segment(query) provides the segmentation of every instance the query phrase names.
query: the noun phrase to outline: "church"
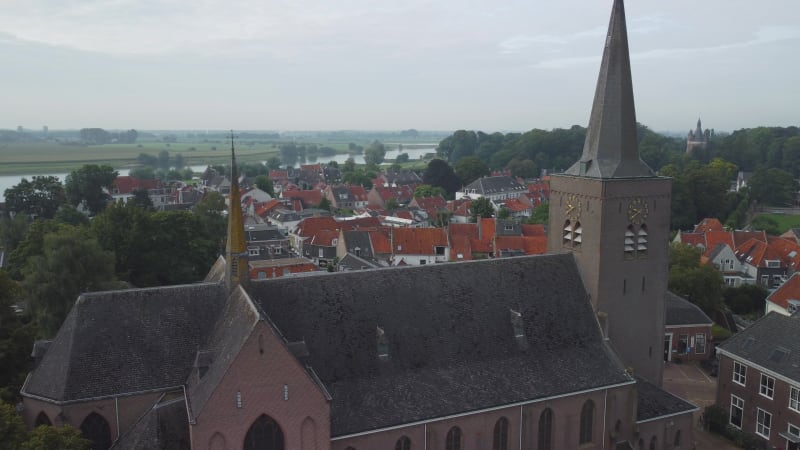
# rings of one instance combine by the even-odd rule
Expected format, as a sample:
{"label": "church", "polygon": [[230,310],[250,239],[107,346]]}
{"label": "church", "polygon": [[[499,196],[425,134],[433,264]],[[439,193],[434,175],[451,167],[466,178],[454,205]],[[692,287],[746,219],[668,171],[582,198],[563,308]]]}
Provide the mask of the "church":
{"label": "church", "polygon": [[[72,424],[93,441],[95,449],[293,449],[302,450],[439,449],[446,450],[673,449],[691,446],[693,405],[662,390],[664,305],[666,293],[671,180],[655,175],[639,157],[623,0],[614,0],[585,146],[581,158],[563,174],[552,176],[548,255],[326,274],[310,277],[249,280],[238,187],[232,184],[227,248],[201,284],[81,294],[52,343],[35,348],[36,364],[22,388],[24,418],[28,426]],[[238,179],[232,147],[232,180]]]}

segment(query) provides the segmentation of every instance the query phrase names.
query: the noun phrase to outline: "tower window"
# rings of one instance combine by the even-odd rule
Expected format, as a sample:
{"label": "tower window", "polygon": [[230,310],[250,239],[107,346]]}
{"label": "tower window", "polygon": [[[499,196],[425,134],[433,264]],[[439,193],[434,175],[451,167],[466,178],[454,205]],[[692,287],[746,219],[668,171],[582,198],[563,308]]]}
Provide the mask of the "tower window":
{"label": "tower window", "polygon": [[625,259],[643,259],[647,257],[648,247],[648,233],[646,225],[642,224],[638,228],[633,225],[629,225],[625,231],[624,246],[624,253]]}
{"label": "tower window", "polygon": [[580,222],[577,221],[573,223],[571,221],[567,220],[564,225],[562,238],[562,245],[568,248],[579,249],[581,245],[582,241],[582,228]]}

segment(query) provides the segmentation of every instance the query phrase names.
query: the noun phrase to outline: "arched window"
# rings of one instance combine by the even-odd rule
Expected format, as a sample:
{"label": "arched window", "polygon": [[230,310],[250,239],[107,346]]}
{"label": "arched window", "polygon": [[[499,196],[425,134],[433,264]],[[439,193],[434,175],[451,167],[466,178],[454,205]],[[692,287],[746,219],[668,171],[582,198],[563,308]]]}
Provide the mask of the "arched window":
{"label": "arched window", "polygon": [[580,421],[580,426],[579,443],[582,444],[592,442],[593,434],[593,426],[594,404],[592,400],[587,400],[584,404],[581,412]]}
{"label": "arched window", "polygon": [[652,450],[656,450],[657,444],[657,437],[655,436],[653,436],[650,441],[650,444],[649,449]]}
{"label": "arched window", "polygon": [[640,437],[638,444],[638,450],[645,450],[645,444],[643,439],[641,438]]}
{"label": "arched window", "polygon": [[284,450],[284,436],[280,427],[271,417],[262,414],[250,427],[245,438],[244,450]]}
{"label": "arched window", "polygon": [[508,421],[505,417],[501,417],[496,423],[494,427],[493,440],[493,450],[508,450]]}
{"label": "arched window", "polygon": [[52,424],[49,418],[43,410],[42,412],[41,412],[37,415],[34,426],[35,427],[42,425],[51,426]]}
{"label": "arched window", "polygon": [[681,444],[681,431],[679,430],[677,430],[674,437],[674,442],[673,446],[676,448],[679,448]]}
{"label": "arched window", "polygon": [[446,450],[461,450],[461,431],[459,427],[455,426],[448,431],[446,438]]}
{"label": "arched window", "polygon": [[411,450],[411,440],[407,436],[403,436],[396,442],[395,449],[396,450]]}
{"label": "arched window", "polygon": [[96,413],[91,413],[85,418],[80,427],[81,432],[84,437],[92,442],[92,446],[93,450],[108,450],[112,444],[110,428],[108,423],[103,417]]}
{"label": "arched window", "polygon": [[539,421],[538,442],[538,450],[552,450],[553,413],[551,409],[547,408],[541,413]]}

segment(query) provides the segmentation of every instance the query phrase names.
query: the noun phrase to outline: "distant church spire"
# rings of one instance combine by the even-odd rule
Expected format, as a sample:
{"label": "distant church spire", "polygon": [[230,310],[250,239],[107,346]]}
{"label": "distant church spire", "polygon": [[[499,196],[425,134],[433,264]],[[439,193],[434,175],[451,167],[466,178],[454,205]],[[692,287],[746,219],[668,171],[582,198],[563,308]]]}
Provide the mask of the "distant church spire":
{"label": "distant church spire", "polygon": [[226,285],[231,292],[237,285],[247,286],[249,282],[248,257],[244,235],[244,229],[241,205],[241,197],[239,192],[237,167],[235,155],[233,130],[231,133],[231,188],[229,198],[229,207],[226,252]]}
{"label": "distant church spire", "polygon": [[586,139],[581,159],[564,173],[571,175],[604,178],[654,177],[652,170],[639,157],[637,131],[624,7],[622,0],[615,0],[612,11]]}

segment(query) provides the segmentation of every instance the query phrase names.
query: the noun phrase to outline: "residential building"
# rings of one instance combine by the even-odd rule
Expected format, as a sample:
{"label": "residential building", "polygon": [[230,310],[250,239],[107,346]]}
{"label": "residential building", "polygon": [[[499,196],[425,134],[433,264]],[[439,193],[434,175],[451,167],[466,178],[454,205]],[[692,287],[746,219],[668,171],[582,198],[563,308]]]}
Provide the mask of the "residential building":
{"label": "residential building", "polygon": [[774,291],[769,294],[765,300],[765,314],[776,312],[788,316],[794,315],[800,311],[800,273],[795,273],[790,278]]}
{"label": "residential building", "polygon": [[728,413],[730,426],[762,437],[771,447],[788,449],[797,448],[800,443],[800,374],[797,369],[800,364],[800,348],[797,343],[800,332],[800,315],[786,316],[775,312],[771,312],[716,348],[720,359],[717,403]]}
{"label": "residential building", "polygon": [[712,329],[713,321],[696,305],[668,291],[665,300],[666,305],[664,347],[664,358],[665,362],[681,360],[688,361],[700,361],[714,357],[712,342]]}
{"label": "residential building", "polygon": [[465,198],[475,199],[484,197],[488,198],[494,203],[499,203],[511,199],[517,199],[524,193],[528,192],[527,187],[515,178],[510,176],[495,176],[493,177],[482,177],[466,186],[462,191],[456,194],[456,199]]}

